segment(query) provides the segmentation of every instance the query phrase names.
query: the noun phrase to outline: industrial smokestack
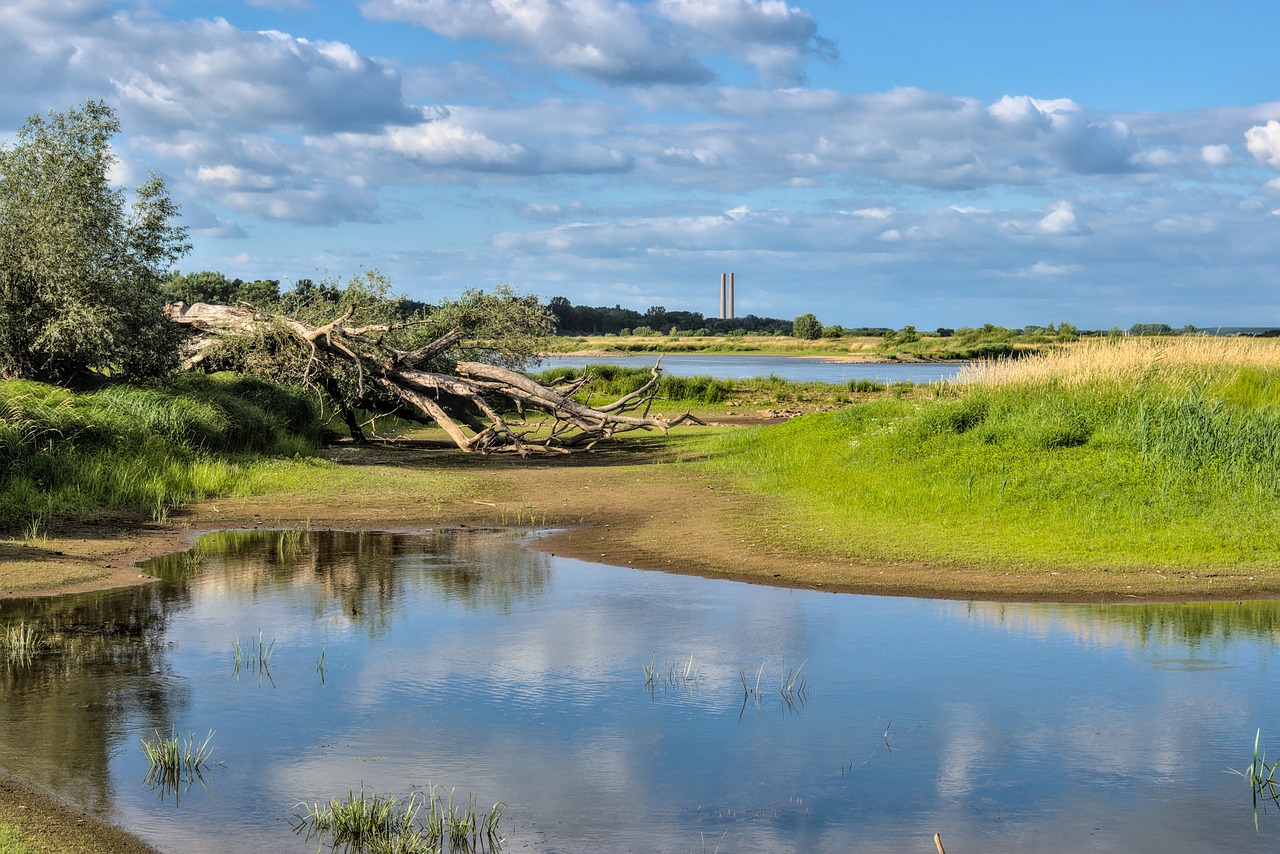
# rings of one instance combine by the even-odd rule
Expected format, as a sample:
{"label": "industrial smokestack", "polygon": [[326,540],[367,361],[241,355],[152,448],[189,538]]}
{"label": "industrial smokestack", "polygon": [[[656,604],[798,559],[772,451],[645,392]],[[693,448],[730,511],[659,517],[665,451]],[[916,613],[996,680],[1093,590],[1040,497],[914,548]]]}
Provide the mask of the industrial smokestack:
{"label": "industrial smokestack", "polygon": [[726,289],[726,275],[722,272],[720,280],[720,291],[719,316],[722,320],[726,318],[726,298],[727,294]]}
{"label": "industrial smokestack", "polygon": [[734,273],[730,272],[728,275],[728,318],[733,319],[735,316],[734,301]]}

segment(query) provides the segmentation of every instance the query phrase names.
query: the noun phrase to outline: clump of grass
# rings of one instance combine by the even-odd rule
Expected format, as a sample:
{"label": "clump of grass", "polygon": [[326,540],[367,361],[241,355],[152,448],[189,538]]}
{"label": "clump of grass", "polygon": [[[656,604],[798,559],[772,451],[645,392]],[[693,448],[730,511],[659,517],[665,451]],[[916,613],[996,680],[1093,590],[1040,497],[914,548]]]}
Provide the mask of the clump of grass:
{"label": "clump of grass", "polygon": [[260,628],[257,637],[250,635],[247,648],[243,647],[239,638],[232,642],[233,674],[237,680],[242,666],[247,666],[250,671],[258,676],[260,683],[263,676],[271,680],[270,666],[275,640],[266,641]]}
{"label": "clump of grass", "polygon": [[[779,694],[785,710],[799,714],[805,704],[808,694],[808,681],[801,673],[808,660],[793,668],[788,667],[781,670],[779,682]],[[743,698],[740,716],[744,713],[749,702],[753,702],[758,711],[762,706],[761,685],[766,664],[762,662],[753,678],[744,669],[740,667],[740,678],[743,689]]]}
{"label": "clump of grass", "polygon": [[22,621],[4,626],[0,633],[0,647],[3,651],[6,663],[10,665],[23,665],[30,664],[34,657],[45,645],[45,640],[41,632],[34,626]]}
{"label": "clump of grass", "polygon": [[201,742],[192,732],[183,738],[172,731],[168,738],[155,731],[154,738],[141,738],[141,745],[150,767],[143,783],[148,786],[161,789],[162,794],[175,793],[197,781],[204,785],[203,770],[211,764],[212,752],[211,743],[214,733],[212,729]]}
{"label": "clump of grass", "polygon": [[671,690],[676,689],[693,690],[701,676],[694,665],[694,658],[692,654],[683,662],[668,662],[665,667],[661,667],[656,663],[656,650],[651,656],[651,661],[642,667],[645,677],[644,687],[652,696],[660,688]]}
{"label": "clump of grass", "polygon": [[294,826],[295,832],[305,832],[308,840],[316,837],[327,838],[335,849],[375,852],[498,852],[503,841],[498,828],[506,806],[499,802],[486,812],[477,812],[474,795],[469,795],[465,804],[455,801],[452,789],[446,799],[442,791],[430,785],[426,793],[414,793],[404,800],[391,796],[379,796],[362,786],[359,794],[350,791],[346,799],[332,799],[327,805],[298,803]]}

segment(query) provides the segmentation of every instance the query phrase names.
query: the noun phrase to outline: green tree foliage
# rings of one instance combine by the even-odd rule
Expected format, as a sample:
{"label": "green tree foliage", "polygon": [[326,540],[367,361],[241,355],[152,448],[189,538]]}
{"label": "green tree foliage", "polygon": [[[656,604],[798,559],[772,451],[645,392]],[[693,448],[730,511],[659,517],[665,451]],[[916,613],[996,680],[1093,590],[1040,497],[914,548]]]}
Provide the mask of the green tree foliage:
{"label": "green tree foliage", "polygon": [[823,329],[822,325],[813,313],[806,313],[795,318],[792,327],[791,334],[793,338],[808,340],[815,340],[821,337]]}
{"label": "green tree foliage", "polygon": [[180,301],[189,304],[202,303],[232,305],[247,303],[255,307],[266,309],[273,307],[280,300],[279,280],[256,280],[248,283],[240,279],[228,279],[222,272],[204,271],[189,273],[174,271],[164,281],[164,294],[167,301]]}
{"label": "green tree foliage", "polygon": [[115,161],[109,142],[120,127],[111,109],[101,101],[88,101],[80,108],[29,117],[13,144],[0,145],[0,375],[67,382],[92,370],[123,378],[158,375],[175,366],[179,333],[163,316],[162,279],[172,263],[189,249],[184,228],[175,224],[177,212],[160,178],[153,174],[135,190],[131,206],[122,191],[110,187],[107,176]]}
{"label": "green tree foliage", "polygon": [[1141,323],[1130,326],[1129,334],[1135,336],[1157,336],[1174,334],[1174,331],[1170,325],[1162,323]]}

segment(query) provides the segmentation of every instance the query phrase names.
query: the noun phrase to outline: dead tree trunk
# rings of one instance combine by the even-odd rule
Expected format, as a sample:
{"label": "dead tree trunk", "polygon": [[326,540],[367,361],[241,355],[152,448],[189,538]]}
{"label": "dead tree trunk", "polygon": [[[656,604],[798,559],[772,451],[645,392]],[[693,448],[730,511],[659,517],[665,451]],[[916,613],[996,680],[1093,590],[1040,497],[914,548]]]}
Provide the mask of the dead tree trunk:
{"label": "dead tree trunk", "polygon": [[[322,326],[312,326],[287,316],[268,314],[245,307],[178,302],[165,307],[170,320],[198,331],[188,350],[187,365],[197,365],[216,341],[272,326],[311,350],[311,358],[340,360],[358,370],[362,382],[382,389],[396,400],[439,425],[460,449],[467,452],[565,453],[592,447],[599,441],[630,430],[666,430],[694,418],[687,413],[673,420],[649,411],[658,389],[661,369],[655,364],[651,378],[640,389],[604,406],[588,406],[571,397],[590,380],[585,375],[557,388],[546,387],[516,372],[477,362],[459,362],[454,375],[422,371],[417,365],[457,344],[464,335],[458,328],[410,352],[395,349],[373,336],[391,330],[389,326],[346,327],[347,315]],[[526,415],[538,411],[543,416],[532,424]],[[504,416],[514,410],[522,416],[515,422]]]}

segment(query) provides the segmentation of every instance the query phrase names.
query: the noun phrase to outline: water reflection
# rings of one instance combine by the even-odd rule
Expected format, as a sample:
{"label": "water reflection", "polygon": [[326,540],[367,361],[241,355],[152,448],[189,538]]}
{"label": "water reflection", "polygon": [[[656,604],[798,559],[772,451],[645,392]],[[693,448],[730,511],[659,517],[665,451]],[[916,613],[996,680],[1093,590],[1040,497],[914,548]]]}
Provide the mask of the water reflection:
{"label": "water reflection", "polygon": [[1241,601],[1176,604],[1150,603],[1115,605],[1076,605],[1000,603],[969,603],[969,613],[976,622],[986,625],[1003,625],[1020,634],[1048,635],[1056,631],[1066,632],[1085,643],[1139,650],[1147,647],[1173,645],[1210,655],[1228,648],[1235,642],[1240,641],[1274,647],[1280,639],[1280,601]]}
{"label": "water reflection", "polygon": [[[402,796],[439,785],[507,806],[503,830],[514,849],[691,851],[705,838],[722,851],[927,851],[939,831],[952,851],[1271,851],[1278,830],[1264,814],[1256,832],[1247,790],[1224,769],[1245,767],[1256,728],[1280,736],[1271,678],[1280,603],[1101,607],[941,602],[821,594],[643,572],[554,559],[491,532],[409,534],[297,531],[207,535],[192,552],[148,565],[162,584],[88,597],[0,603],[0,623],[29,619],[58,641],[54,652],[4,671],[0,758],[7,767],[122,823],[173,851],[313,850],[287,829],[294,807],[361,789]],[[152,733],[216,731],[213,779],[164,801],[138,783],[147,773],[138,738]],[[246,657],[270,644],[270,681],[233,677],[233,641]]]}

